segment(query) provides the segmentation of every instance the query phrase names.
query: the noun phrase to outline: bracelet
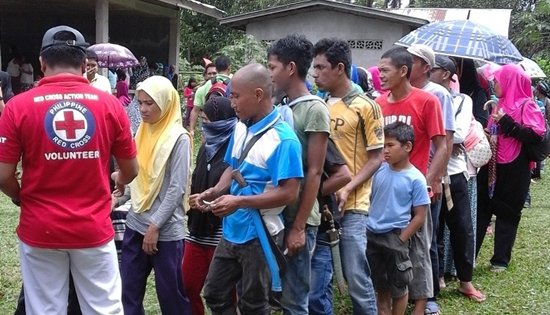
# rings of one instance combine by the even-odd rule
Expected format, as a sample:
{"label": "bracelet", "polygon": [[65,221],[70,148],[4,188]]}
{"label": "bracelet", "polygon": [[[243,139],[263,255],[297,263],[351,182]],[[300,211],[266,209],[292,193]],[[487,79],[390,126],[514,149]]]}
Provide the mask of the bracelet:
{"label": "bracelet", "polygon": [[4,99],[4,97],[2,96],[0,96],[0,101],[3,101]]}

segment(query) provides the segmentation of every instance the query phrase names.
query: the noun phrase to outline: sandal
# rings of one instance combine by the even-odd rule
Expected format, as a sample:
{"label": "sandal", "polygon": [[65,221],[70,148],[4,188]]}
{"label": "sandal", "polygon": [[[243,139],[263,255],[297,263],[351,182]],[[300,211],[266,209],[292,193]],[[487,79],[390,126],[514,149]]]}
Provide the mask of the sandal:
{"label": "sandal", "polygon": [[438,304],[434,301],[428,301],[425,307],[424,315],[440,315],[440,309]]}
{"label": "sandal", "polygon": [[459,293],[476,302],[480,303],[486,300],[486,296],[480,291],[476,289],[475,289],[472,291],[466,292],[462,291],[459,289],[457,289]]}

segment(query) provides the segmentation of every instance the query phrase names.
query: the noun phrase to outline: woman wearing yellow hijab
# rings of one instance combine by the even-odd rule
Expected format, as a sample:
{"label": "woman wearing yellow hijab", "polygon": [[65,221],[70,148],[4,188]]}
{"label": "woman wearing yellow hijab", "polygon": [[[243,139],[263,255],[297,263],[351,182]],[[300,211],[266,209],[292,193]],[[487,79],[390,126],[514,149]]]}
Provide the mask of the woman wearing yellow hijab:
{"label": "woman wearing yellow hijab", "polygon": [[140,83],[136,89],[140,112],[143,120],[138,130],[135,139],[138,152],[137,157],[139,168],[138,176],[130,185],[132,206],[127,216],[127,228],[123,239],[121,271],[123,290],[123,304],[126,315],[144,314],[143,302],[147,278],[154,267],[156,289],[162,314],[191,314],[189,303],[183,291],[181,268],[183,253],[183,240],[185,236],[183,198],[188,182],[190,166],[190,139],[188,133],[182,126],[182,118],[180,108],[180,97],[167,78],[159,76],[153,76]]}

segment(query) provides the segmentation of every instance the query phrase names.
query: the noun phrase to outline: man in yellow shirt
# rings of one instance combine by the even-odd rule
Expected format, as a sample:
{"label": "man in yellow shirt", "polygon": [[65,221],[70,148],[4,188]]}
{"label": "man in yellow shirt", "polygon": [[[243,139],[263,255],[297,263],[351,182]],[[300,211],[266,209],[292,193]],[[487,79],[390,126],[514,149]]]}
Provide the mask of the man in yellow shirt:
{"label": "man in yellow shirt", "polygon": [[328,92],[327,99],[331,121],[331,136],[344,159],[352,175],[352,180],[337,193],[341,218],[342,233],[340,243],[343,270],[348,286],[353,308],[353,314],[377,314],[375,295],[366,254],[367,241],[366,236],[366,226],[371,188],[371,177],[381,164],[381,154],[384,143],[383,124],[383,118],[381,110],[377,103],[356,91],[352,86],[350,81],[351,61],[351,50],[346,41],[335,39],[322,39],[314,45],[314,74],[315,82],[320,89]]}

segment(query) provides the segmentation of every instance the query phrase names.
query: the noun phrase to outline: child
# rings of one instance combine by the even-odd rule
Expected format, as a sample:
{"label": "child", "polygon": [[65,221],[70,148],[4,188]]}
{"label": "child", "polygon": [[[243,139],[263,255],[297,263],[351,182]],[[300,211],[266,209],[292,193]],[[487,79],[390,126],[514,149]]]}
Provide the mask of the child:
{"label": "child", "polygon": [[[384,128],[385,140],[383,153],[385,161],[373,176],[371,204],[367,221],[367,237],[368,241],[367,254],[370,266],[373,283],[378,296],[377,303],[379,314],[405,314],[408,296],[408,284],[413,277],[412,264],[409,257],[409,240],[422,226],[426,218],[427,210],[430,203],[425,177],[409,160],[409,155],[413,147],[414,139],[414,133],[413,128],[399,121],[388,125]],[[417,250],[413,246],[410,250]]]}

